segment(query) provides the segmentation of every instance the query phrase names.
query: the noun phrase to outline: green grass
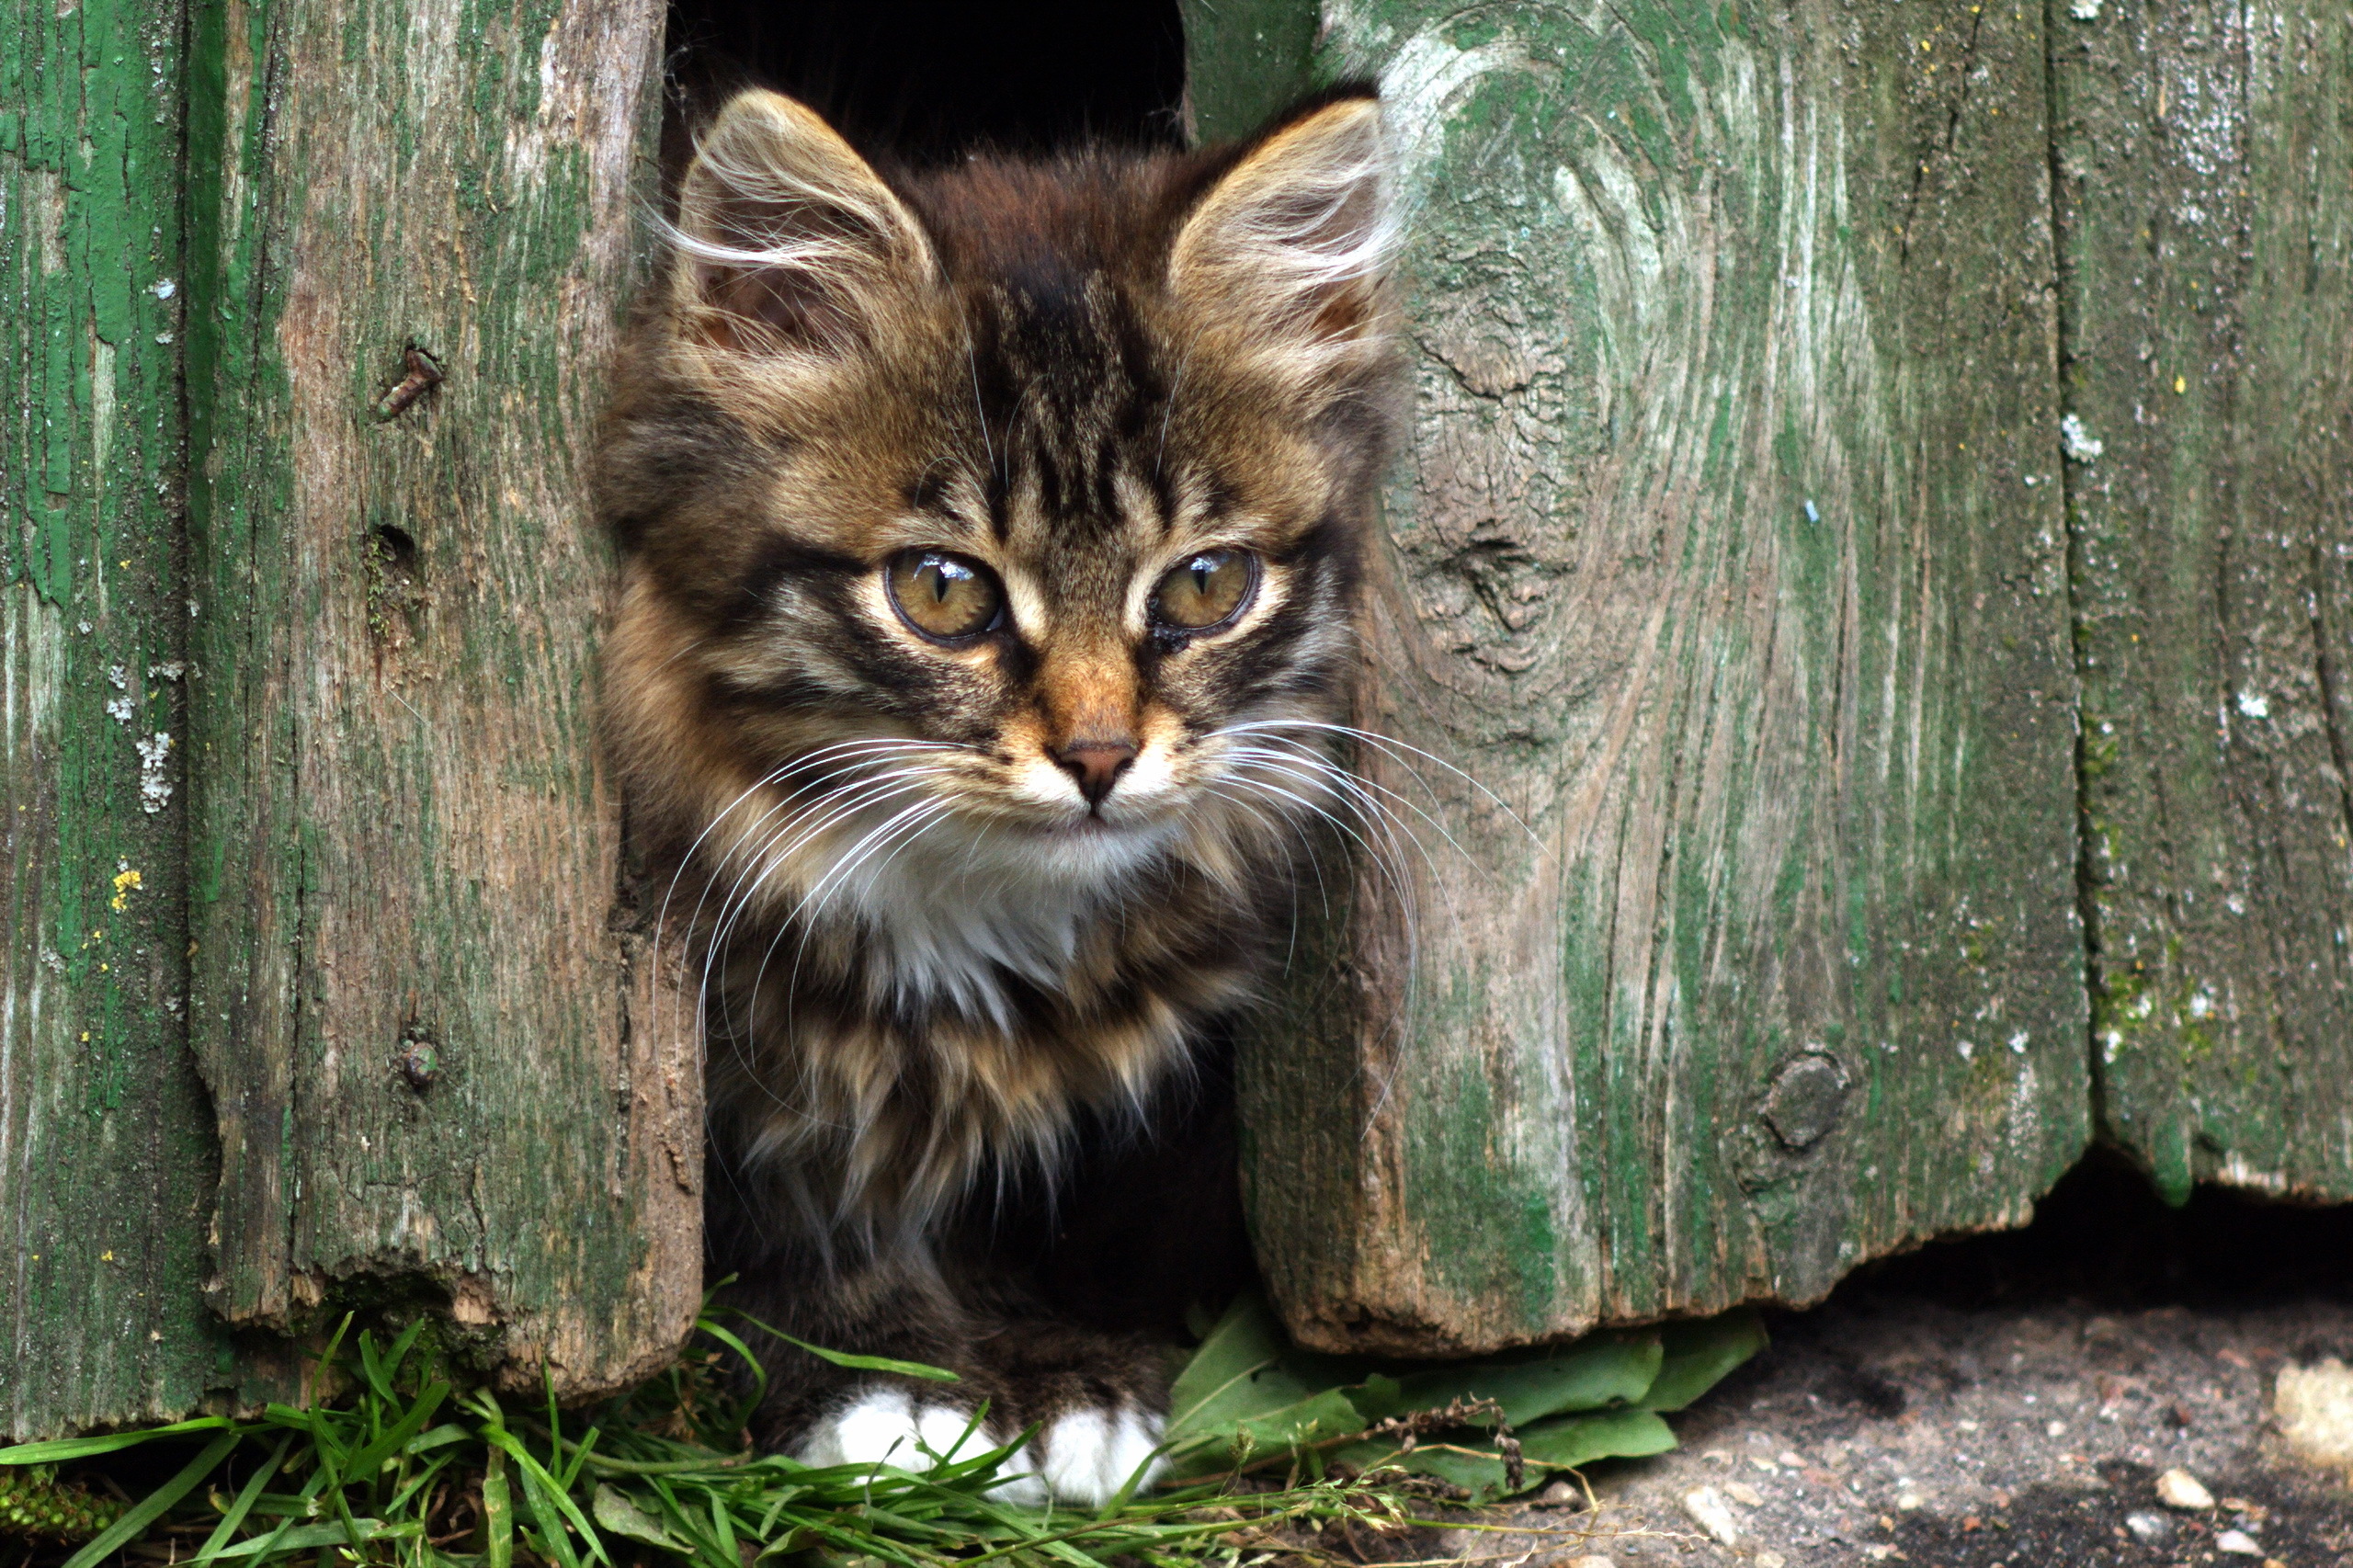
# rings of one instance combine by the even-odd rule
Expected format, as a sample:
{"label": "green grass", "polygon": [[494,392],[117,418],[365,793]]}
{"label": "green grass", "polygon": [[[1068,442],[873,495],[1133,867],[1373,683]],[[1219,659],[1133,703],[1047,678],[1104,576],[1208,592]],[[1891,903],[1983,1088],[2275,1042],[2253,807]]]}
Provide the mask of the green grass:
{"label": "green grass", "polygon": [[[1245,1298],[1215,1324],[1177,1380],[1167,1447],[1176,1480],[1091,1511],[1030,1509],[997,1500],[1007,1460],[1028,1437],[920,1471],[886,1466],[813,1467],[748,1447],[745,1424],[760,1393],[756,1363],[722,1319],[706,1315],[692,1347],[663,1377],[585,1415],[458,1384],[418,1322],[387,1341],[347,1324],[323,1358],[317,1386],[339,1391],[303,1408],[272,1403],[249,1419],[207,1416],[155,1428],[0,1449],[0,1534],[33,1543],[41,1561],[92,1568],[118,1555],[199,1568],[355,1563],[396,1568],[737,1568],[790,1556],[862,1568],[970,1568],[1001,1560],[1018,1568],[1227,1568],[1328,1527],[1391,1531],[1427,1522],[1434,1505],[1489,1498],[1606,1454],[1654,1452],[1673,1442],[1654,1413],[1711,1383],[1760,1341],[1747,1320],[1715,1320],[1669,1349],[1658,1332],[1596,1336],[1574,1346],[1460,1366],[1402,1368],[1305,1355],[1285,1345],[1262,1303]],[[128,1459],[165,1478],[134,1501],[107,1488]],[[802,1346],[842,1364],[950,1379],[953,1375]],[[754,1368],[748,1389],[721,1375],[730,1357]]]}

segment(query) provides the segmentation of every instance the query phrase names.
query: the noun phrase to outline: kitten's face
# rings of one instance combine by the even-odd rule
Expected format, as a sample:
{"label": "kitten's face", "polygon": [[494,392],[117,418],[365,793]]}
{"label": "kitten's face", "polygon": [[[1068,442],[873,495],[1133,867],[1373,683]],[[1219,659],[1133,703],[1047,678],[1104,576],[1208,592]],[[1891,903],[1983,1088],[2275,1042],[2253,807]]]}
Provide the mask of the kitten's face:
{"label": "kitten's face", "polygon": [[1343,100],[1296,120],[1236,158],[1124,158],[1040,166],[985,163],[890,187],[803,108],[770,95],[745,95],[708,139],[682,194],[683,256],[619,409],[604,488],[631,558],[610,665],[621,750],[636,795],[676,837],[718,824],[724,847],[838,867],[853,846],[927,842],[977,866],[1016,863],[1089,878],[1143,862],[1178,841],[1234,852],[1325,792],[1311,761],[1346,689],[1350,591],[1381,438],[1386,316],[1378,114],[1369,100]]}

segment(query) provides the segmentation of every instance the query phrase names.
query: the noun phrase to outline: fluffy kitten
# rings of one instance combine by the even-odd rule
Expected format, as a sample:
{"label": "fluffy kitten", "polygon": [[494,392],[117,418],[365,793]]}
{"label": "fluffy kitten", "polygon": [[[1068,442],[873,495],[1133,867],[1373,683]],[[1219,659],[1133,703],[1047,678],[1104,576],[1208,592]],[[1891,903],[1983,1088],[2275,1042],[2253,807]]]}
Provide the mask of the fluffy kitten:
{"label": "fluffy kitten", "polygon": [[[1390,423],[1387,160],[1371,96],[1346,89],[1299,108],[1245,144],[1190,154],[1092,153],[1046,163],[981,157],[935,173],[878,173],[806,108],[764,91],[733,98],[703,139],[681,187],[671,263],[622,361],[599,498],[625,560],[607,668],[611,738],[638,840],[707,979],[710,1266],[750,1312],[807,1341],[954,1368],[957,1385],[850,1374],[772,1341],[758,1437],[817,1461],[922,1465],[954,1447],[982,1400],[989,1416],[963,1453],[1039,1425],[1010,1495],[1100,1501],[1144,1466],[1161,1426],[1161,1352],[1089,1309],[1118,1290],[1064,1284],[1186,1213],[1219,1210],[1218,1190],[1083,1161],[1107,1147],[1165,1153],[1218,1117],[1198,1091],[1198,1064],[1281,954],[1311,816],[1337,801],[1326,740],[1350,687],[1352,593]],[[1072,1216],[1105,1192],[1167,1212],[1084,1224]]]}

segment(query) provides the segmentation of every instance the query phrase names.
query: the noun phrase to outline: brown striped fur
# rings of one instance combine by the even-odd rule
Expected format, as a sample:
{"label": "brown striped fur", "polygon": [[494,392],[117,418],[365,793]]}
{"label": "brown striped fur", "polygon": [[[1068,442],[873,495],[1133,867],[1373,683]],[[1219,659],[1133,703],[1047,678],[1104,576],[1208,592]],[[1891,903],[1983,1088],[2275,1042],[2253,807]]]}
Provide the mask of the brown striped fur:
{"label": "brown striped fur", "polygon": [[[603,461],[599,506],[624,550],[620,608],[606,656],[611,750],[669,927],[707,967],[712,1265],[758,1313],[800,1336],[953,1367],[997,1428],[1078,1411],[1153,1411],[1156,1358],[1038,1283],[1040,1199],[1095,1148],[1168,1149],[1174,1124],[1221,1125],[1200,1062],[1279,953],[1309,816],[1330,802],[1317,724],[1338,717],[1352,675],[1351,597],[1390,424],[1387,224],[1377,105],[1346,91],[1296,110],[1247,144],[1188,154],[1087,153],[1039,164],[981,157],[936,173],[877,173],[801,105],[765,92],[738,97],[709,131],[681,187],[674,257],[623,357]],[[893,608],[889,572],[932,551],[972,563],[1003,595],[998,625],[942,643]],[[764,1439],[796,1446],[872,1390],[776,1346]],[[1152,619],[1157,583],[1199,559],[1244,561],[1255,585],[1233,624],[1198,633]],[[1074,1458],[1084,1420],[1040,1438],[1040,1491],[1089,1495]]]}

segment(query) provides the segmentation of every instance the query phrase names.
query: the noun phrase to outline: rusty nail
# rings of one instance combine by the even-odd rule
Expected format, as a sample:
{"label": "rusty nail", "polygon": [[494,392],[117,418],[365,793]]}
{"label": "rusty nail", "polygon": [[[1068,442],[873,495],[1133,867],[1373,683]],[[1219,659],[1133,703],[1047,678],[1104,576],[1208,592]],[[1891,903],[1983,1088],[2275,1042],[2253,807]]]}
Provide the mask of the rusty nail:
{"label": "rusty nail", "polygon": [[397,417],[415,403],[426,392],[444,381],[443,374],[428,355],[413,345],[404,349],[405,377],[381,398],[374,407],[374,416],[381,421]]}

